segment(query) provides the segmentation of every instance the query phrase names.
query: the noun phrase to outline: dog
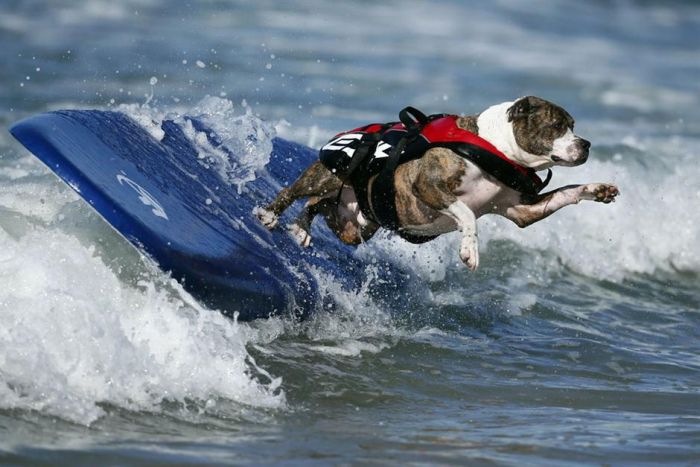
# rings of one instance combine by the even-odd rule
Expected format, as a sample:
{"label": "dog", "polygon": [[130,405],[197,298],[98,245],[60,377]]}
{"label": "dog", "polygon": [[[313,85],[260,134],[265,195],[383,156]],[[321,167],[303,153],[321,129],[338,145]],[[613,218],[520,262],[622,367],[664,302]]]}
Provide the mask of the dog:
{"label": "dog", "polygon": [[[479,263],[478,239],[476,219],[486,214],[495,214],[506,217],[522,229],[547,217],[562,208],[586,200],[607,203],[613,202],[619,194],[618,187],[609,183],[592,183],[566,186],[544,193],[525,193],[504,183],[477,164],[447,147],[430,147],[422,156],[398,165],[393,173],[394,203],[399,232],[420,239],[429,239],[458,229],[461,233],[459,257],[469,270],[477,270]],[[587,161],[591,143],[574,133],[574,118],[560,106],[534,95],[492,106],[477,115],[455,117],[456,126],[486,140],[511,162],[534,173],[555,166],[578,166]],[[319,160],[310,165],[294,183],[280,192],[270,204],[255,209],[254,213],[268,229],[276,228],[280,216],[293,202],[301,198],[309,198],[301,214],[288,228],[300,245],[307,248],[311,243],[311,224],[316,215],[322,215],[335,235],[346,244],[357,245],[371,238],[381,226],[372,214],[374,207],[371,203],[363,211],[356,195],[358,188],[335,174]],[[369,179],[367,190],[371,191],[377,175]]]}

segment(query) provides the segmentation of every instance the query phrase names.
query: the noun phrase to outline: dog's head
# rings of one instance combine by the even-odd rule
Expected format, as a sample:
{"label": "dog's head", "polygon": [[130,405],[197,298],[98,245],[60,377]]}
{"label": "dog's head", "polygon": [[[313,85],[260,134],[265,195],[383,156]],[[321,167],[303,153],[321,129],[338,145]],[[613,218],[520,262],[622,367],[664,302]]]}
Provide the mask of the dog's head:
{"label": "dog's head", "polygon": [[582,164],[587,160],[589,154],[590,142],[574,134],[574,120],[569,113],[562,108],[546,100],[532,96],[528,96],[518,99],[506,109],[507,121],[511,126],[516,146],[507,155],[522,165],[540,170],[554,165],[575,166]]}

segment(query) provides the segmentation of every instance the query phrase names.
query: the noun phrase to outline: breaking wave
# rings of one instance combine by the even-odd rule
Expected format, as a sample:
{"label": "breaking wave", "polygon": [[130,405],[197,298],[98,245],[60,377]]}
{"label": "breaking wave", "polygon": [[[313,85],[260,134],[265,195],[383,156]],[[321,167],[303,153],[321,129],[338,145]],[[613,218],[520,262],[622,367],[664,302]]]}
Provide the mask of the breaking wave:
{"label": "breaking wave", "polygon": [[[88,425],[105,414],[105,404],[141,411],[160,411],[169,401],[215,415],[220,399],[248,407],[285,409],[284,381],[257,365],[250,352],[285,354],[291,350],[276,342],[283,336],[304,336],[294,351],[353,359],[391,347],[401,340],[440,333],[429,320],[409,325],[386,311],[368,291],[382,282],[382,271],[370,265],[362,286],[348,291],[333,279],[315,271],[323,296],[335,302],[333,311],[317,314],[304,323],[282,318],[242,324],[200,306],[175,283],[132,250],[130,246],[28,155],[3,167],[0,173],[0,277],[4,285],[0,292],[0,407],[36,410]],[[617,183],[622,193],[615,205],[583,202],[523,231],[502,219],[487,217],[480,219],[481,254],[487,271],[469,276],[457,258],[457,234],[446,235],[433,242],[416,247],[384,233],[361,247],[356,254],[371,264],[376,257],[416,274],[427,283],[446,286],[423,296],[421,307],[466,303],[461,290],[466,276],[474,288],[483,287],[499,271],[508,270],[507,285],[512,288],[507,310],[514,314],[538,301],[522,279],[543,267],[556,271],[568,268],[590,277],[617,280],[658,270],[700,272],[700,252],[696,230],[700,192],[693,188],[699,170],[688,162],[697,156],[694,141],[628,137],[621,142],[606,140],[608,134],[592,125],[591,139],[601,141],[583,167],[556,169],[552,186],[596,181]],[[228,182],[242,186],[267,164],[276,126],[259,120],[246,106],[239,115],[230,101],[209,97],[190,109],[164,112],[144,105],[120,107],[158,139],[162,119],[177,119],[197,147],[203,162],[212,164]],[[244,165],[234,166],[188,123],[184,115],[197,115],[218,132],[224,147],[245,153]],[[502,242],[515,246],[522,270],[514,272],[500,255]]]}

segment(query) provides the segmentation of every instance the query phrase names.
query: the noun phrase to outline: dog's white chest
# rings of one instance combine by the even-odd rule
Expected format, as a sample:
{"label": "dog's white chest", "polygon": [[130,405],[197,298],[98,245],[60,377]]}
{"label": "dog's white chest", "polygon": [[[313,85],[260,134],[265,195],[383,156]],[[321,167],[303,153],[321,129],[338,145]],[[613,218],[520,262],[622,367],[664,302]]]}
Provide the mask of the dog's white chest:
{"label": "dog's white chest", "polygon": [[502,204],[506,204],[513,201],[511,198],[517,199],[518,195],[515,191],[505,186],[486,174],[477,166],[466,160],[467,168],[465,175],[460,179],[460,184],[455,192],[459,199],[471,209],[477,217],[497,211]]}

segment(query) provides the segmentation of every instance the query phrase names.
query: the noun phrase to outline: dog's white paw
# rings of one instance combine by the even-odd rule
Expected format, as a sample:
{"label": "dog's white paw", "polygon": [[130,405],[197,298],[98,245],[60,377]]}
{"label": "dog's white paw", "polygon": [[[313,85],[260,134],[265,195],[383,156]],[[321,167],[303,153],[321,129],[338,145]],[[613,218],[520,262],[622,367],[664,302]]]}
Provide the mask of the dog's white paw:
{"label": "dog's white paw", "polygon": [[615,199],[619,194],[619,190],[615,185],[602,183],[591,183],[593,184],[582,185],[581,190],[580,199],[589,200],[608,204],[615,201]]}
{"label": "dog's white paw", "polygon": [[464,237],[461,242],[460,249],[460,258],[464,264],[468,267],[469,270],[474,271],[478,268],[479,264],[479,259],[478,244],[475,238],[471,237]]}
{"label": "dog's white paw", "polygon": [[295,223],[288,226],[289,231],[297,243],[301,246],[306,248],[310,246],[311,241],[311,237],[309,233],[304,229]]}
{"label": "dog's white paw", "polygon": [[253,213],[267,229],[271,230],[275,228],[278,224],[278,216],[271,211],[261,207],[256,207],[253,209]]}

